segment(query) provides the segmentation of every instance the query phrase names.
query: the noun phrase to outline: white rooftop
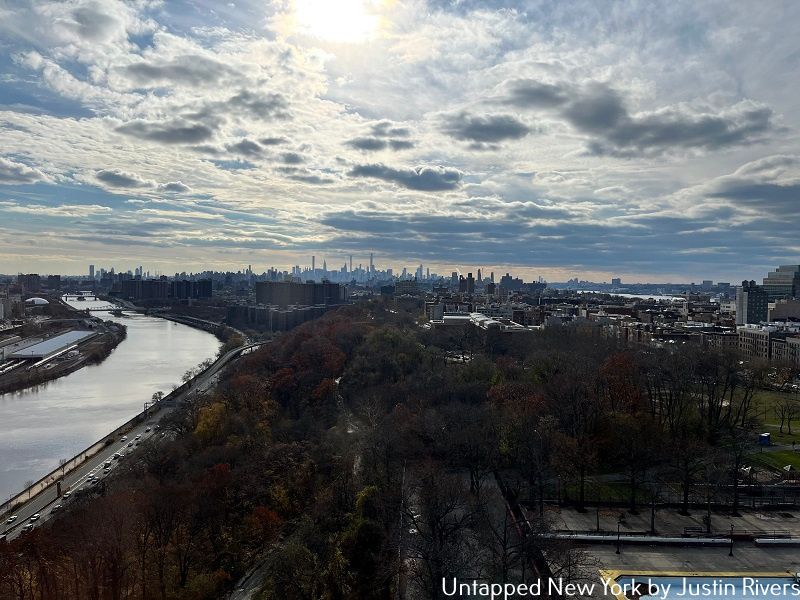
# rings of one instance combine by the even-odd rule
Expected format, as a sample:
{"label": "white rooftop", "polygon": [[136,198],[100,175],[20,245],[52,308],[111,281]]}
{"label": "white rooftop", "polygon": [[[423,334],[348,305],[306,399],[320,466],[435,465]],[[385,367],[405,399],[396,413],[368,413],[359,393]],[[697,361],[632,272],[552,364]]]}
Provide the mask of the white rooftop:
{"label": "white rooftop", "polygon": [[13,353],[10,358],[26,359],[47,357],[88,337],[94,335],[94,331],[78,330],[74,330],[53,337],[30,346],[21,349]]}

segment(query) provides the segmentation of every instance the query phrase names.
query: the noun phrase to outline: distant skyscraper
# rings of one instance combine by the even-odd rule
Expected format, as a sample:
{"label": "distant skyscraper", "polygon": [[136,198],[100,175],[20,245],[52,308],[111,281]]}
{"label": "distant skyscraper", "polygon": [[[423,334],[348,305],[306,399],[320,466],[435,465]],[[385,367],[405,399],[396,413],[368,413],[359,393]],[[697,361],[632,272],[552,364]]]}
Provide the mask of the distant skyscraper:
{"label": "distant skyscraper", "polygon": [[621,278],[612,278],[611,283],[613,285],[617,286],[621,285]]}
{"label": "distant skyscraper", "polygon": [[466,283],[467,293],[472,294],[474,294],[475,290],[475,280],[472,273],[470,271],[467,276]]}
{"label": "distant skyscraper", "polygon": [[369,270],[370,274],[374,273],[374,265],[373,258],[373,254],[371,251],[370,256]]}
{"label": "distant skyscraper", "polygon": [[480,282],[482,281],[482,273],[480,267],[477,272],[477,281]]}
{"label": "distant skyscraper", "polygon": [[349,270],[352,274],[353,268],[353,259],[351,254],[349,257]]}
{"label": "distant skyscraper", "polygon": [[315,271],[315,256],[312,255],[312,259],[311,266],[312,272]]}
{"label": "distant skyscraper", "polygon": [[90,279],[94,279],[95,277],[95,266],[92,264],[93,265],[89,265],[89,277]]}

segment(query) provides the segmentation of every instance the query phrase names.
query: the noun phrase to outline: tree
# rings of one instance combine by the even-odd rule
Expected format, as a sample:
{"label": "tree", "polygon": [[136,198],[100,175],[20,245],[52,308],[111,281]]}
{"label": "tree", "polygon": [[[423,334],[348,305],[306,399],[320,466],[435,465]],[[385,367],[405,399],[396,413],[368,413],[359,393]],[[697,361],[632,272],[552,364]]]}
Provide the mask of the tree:
{"label": "tree", "polygon": [[459,578],[468,577],[475,572],[475,564],[479,551],[479,545],[471,529],[476,515],[468,500],[468,490],[459,476],[445,473],[437,464],[429,463],[419,468],[418,472],[412,476],[412,480],[405,503],[406,519],[415,532],[410,538],[407,555],[411,560],[411,574],[426,598],[437,600],[443,597],[441,582],[445,578]]}
{"label": "tree", "polygon": [[787,395],[783,395],[775,402],[775,414],[779,421],[780,425],[779,429],[780,433],[783,433],[784,424],[788,425],[788,432],[790,436],[792,434],[791,425],[793,420],[797,418],[798,413],[798,409],[800,406],[796,398]]}

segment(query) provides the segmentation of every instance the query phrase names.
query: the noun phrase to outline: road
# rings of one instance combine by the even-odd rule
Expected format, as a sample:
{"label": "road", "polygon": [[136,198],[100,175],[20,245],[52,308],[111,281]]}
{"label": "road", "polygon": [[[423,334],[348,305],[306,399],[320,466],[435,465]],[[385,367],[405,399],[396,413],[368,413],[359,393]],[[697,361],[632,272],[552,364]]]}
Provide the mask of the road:
{"label": "road", "polygon": [[[156,436],[160,437],[162,433],[157,427],[159,421],[176,409],[176,406],[169,406],[165,404],[154,416],[135,426],[124,434],[125,439],[119,438],[67,474],[62,479],[62,492],[70,491],[70,495],[66,501],[57,495],[57,487],[54,483],[17,509],[10,515],[5,515],[0,525],[0,529],[9,541],[20,535],[25,525],[30,522],[30,517],[37,513],[41,516],[34,525],[38,526],[49,519],[53,514],[53,507],[71,501],[73,495],[96,484],[89,484],[89,477],[96,476],[100,481],[104,476],[104,464],[110,462],[110,473],[121,460],[129,460],[128,455],[137,451],[139,445]],[[176,400],[191,394],[205,392],[215,384],[218,373],[232,361],[256,349],[266,341],[233,349],[217,360],[205,371],[194,379],[191,384]],[[121,459],[113,459],[114,453],[125,453]],[[5,521],[12,515],[18,517],[10,524]]]}

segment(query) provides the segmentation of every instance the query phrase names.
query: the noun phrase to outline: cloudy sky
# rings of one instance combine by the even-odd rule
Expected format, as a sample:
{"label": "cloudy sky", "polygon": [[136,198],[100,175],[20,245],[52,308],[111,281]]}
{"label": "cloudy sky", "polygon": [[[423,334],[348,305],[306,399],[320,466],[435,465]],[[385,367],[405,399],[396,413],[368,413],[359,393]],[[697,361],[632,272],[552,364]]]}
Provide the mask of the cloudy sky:
{"label": "cloudy sky", "polygon": [[679,2],[411,0],[126,0],[0,0],[0,271],[85,273],[88,264],[164,271],[307,265],[312,254],[338,268],[350,253],[360,263],[373,251],[377,265],[398,268],[422,263],[442,272],[480,268],[562,280],[571,277],[659,281],[759,278],[772,265],[800,262],[800,67],[800,2]]}

